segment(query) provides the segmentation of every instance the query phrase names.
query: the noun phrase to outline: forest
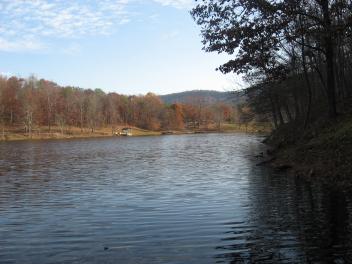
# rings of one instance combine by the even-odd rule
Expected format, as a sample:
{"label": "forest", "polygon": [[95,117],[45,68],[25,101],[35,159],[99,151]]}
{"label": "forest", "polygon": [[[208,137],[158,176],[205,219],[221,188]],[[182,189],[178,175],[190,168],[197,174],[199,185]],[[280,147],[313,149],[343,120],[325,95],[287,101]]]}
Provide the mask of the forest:
{"label": "forest", "polygon": [[306,127],[317,119],[323,116],[335,119],[338,113],[344,113],[348,108],[348,103],[352,93],[352,66],[351,62],[352,50],[352,2],[344,0],[324,0],[248,1],[244,0],[224,1],[204,0],[191,13],[201,28],[203,37],[204,49],[210,52],[215,51],[234,55],[232,59],[218,68],[224,73],[231,73],[244,74],[247,81],[253,85],[248,90],[251,102],[258,113],[265,113],[270,115],[276,128],[288,122],[294,122],[298,125]]}
{"label": "forest", "polygon": [[254,111],[270,118],[275,129],[269,139],[281,157],[285,156],[285,162],[289,163],[288,168],[293,163],[305,164],[310,173],[322,167],[324,174],[330,173],[340,177],[351,173],[351,156],[352,130],[351,107],[352,85],[352,0],[234,0],[201,0],[190,13],[200,27],[205,51],[229,54],[233,58],[217,68],[220,72],[242,74],[250,86],[246,90],[249,103]]}
{"label": "forest", "polygon": [[113,130],[117,126],[132,126],[152,131],[169,130],[200,129],[220,128],[222,123],[241,123],[246,124],[254,120],[254,116],[251,110],[246,104],[234,105],[222,102],[207,102],[206,98],[194,96],[185,103],[166,104],[156,95],[152,93],[136,96],[130,96],[113,93],[106,93],[100,89],[83,89],[75,87],[62,87],[51,81],[36,78],[32,76],[26,79],[14,77],[4,77],[0,77],[0,120],[2,127],[2,134],[4,138],[8,131],[15,131],[26,134],[31,137],[34,132],[39,130],[47,132],[60,131],[63,135],[71,127],[78,128],[82,131],[89,131],[93,134],[97,128],[109,128]]}

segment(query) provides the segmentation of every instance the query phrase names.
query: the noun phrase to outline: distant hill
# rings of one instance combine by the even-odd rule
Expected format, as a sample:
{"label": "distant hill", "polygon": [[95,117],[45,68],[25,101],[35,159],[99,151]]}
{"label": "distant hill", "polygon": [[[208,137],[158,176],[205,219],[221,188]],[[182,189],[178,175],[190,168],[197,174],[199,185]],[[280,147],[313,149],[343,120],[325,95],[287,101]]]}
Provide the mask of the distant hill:
{"label": "distant hill", "polygon": [[229,92],[222,92],[211,90],[193,90],[191,91],[187,91],[178,93],[174,93],[160,96],[163,102],[167,104],[180,103],[190,103],[195,100],[201,99],[208,103],[213,103],[220,102],[237,104],[245,102],[245,96],[243,91]]}

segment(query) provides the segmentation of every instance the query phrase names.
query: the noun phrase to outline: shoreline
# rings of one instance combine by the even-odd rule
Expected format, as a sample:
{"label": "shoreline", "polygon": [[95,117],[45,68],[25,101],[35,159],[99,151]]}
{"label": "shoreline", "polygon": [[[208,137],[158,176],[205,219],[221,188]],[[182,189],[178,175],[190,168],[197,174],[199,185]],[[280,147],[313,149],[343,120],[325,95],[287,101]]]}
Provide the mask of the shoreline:
{"label": "shoreline", "polygon": [[[5,139],[2,137],[0,137],[0,143],[3,142],[9,142],[30,141],[53,140],[79,139],[86,139],[109,138],[113,138],[126,137],[124,136],[118,136],[110,134],[104,134],[98,133],[92,132],[94,133],[72,134],[51,133],[50,135],[46,134],[41,135],[41,134],[32,135],[32,137],[29,137],[29,136],[25,134],[13,133],[7,134]],[[130,137],[153,136],[158,136],[162,134],[155,132],[151,132],[149,133],[141,133],[137,135],[128,136]]]}
{"label": "shoreline", "polygon": [[287,173],[298,179],[303,179],[309,182],[320,182],[329,186],[329,187],[347,190],[352,190],[352,180],[351,176],[352,172],[352,116],[345,116],[333,123],[325,123],[324,126],[318,125],[314,126],[307,130],[303,136],[295,138],[294,128],[288,127],[278,131],[274,131],[265,141],[267,148],[267,152],[258,166],[267,166],[279,172]]}
{"label": "shoreline", "polygon": [[220,133],[218,134],[237,133],[260,134],[266,135],[270,132],[266,131],[260,131],[251,129],[247,130],[243,129],[229,129],[217,130],[207,129],[201,130],[165,131],[155,131],[145,130],[137,128],[133,128],[132,136],[121,136],[113,135],[111,132],[109,133],[101,131],[93,132],[87,132],[65,133],[63,134],[59,132],[33,133],[31,138],[28,134],[23,133],[7,132],[4,139],[0,132],[0,142],[30,141],[53,140],[80,139],[108,138],[133,137],[158,136],[176,135],[199,134],[213,134]]}
{"label": "shoreline", "polygon": [[[113,129],[110,127],[106,127],[97,129],[93,132],[86,128],[82,130],[77,127],[69,127],[64,130],[64,132],[57,127],[53,127],[50,131],[45,127],[40,127],[33,131],[31,137],[26,133],[24,133],[22,128],[18,127],[10,127],[6,128],[5,132],[0,133],[0,142],[25,141],[53,140],[72,139],[104,138],[115,137],[126,137],[121,135],[115,135],[112,131],[117,129],[121,129],[122,125]],[[249,126],[246,126],[234,124],[223,124],[220,130],[215,128],[208,128],[176,130],[167,130],[155,131],[143,129],[135,127],[131,127],[132,131],[132,135],[127,137],[161,136],[170,135],[202,134],[219,133],[237,133],[260,134],[270,134],[270,127],[260,127],[254,124]]]}

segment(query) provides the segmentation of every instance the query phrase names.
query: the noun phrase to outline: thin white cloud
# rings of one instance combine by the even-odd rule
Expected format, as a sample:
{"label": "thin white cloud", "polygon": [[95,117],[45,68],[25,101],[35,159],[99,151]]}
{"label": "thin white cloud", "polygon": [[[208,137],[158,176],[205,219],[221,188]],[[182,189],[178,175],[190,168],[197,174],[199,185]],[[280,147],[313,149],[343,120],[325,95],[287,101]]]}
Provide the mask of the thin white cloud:
{"label": "thin white cloud", "polygon": [[174,7],[180,9],[187,9],[192,8],[193,5],[194,7],[194,0],[154,0],[154,2],[156,2],[160,4],[165,6],[169,6]]}
{"label": "thin white cloud", "polygon": [[73,43],[69,44],[66,48],[65,46],[62,50],[62,53],[68,55],[73,56],[77,55],[81,52],[81,48],[79,44],[77,43]]}
{"label": "thin white cloud", "polygon": [[163,35],[162,38],[164,40],[171,40],[177,38],[180,34],[181,33],[177,30],[173,30],[175,31],[172,31],[168,33]]}
{"label": "thin white cloud", "polygon": [[[116,27],[130,22],[133,15],[126,10],[131,3],[143,4],[144,0],[0,0],[0,51],[25,51],[42,50],[46,45],[42,44],[48,42],[48,38],[65,39],[77,39],[86,36],[106,35],[111,34]],[[180,9],[190,8],[193,4],[193,0],[147,0],[155,3]]]}
{"label": "thin white cloud", "polygon": [[0,4],[0,50],[7,51],[12,51],[42,49],[42,46],[38,44],[42,38],[77,38],[89,35],[94,35],[109,34],[115,25],[125,24],[129,22],[129,13],[124,10],[131,0],[101,0],[97,1],[89,0],[11,0],[2,0]]}
{"label": "thin white cloud", "polygon": [[11,52],[12,51],[20,51],[27,50],[32,51],[39,50],[43,50],[47,47],[44,44],[34,39],[28,38],[17,39],[10,41],[4,38],[0,37],[0,50],[5,51]]}

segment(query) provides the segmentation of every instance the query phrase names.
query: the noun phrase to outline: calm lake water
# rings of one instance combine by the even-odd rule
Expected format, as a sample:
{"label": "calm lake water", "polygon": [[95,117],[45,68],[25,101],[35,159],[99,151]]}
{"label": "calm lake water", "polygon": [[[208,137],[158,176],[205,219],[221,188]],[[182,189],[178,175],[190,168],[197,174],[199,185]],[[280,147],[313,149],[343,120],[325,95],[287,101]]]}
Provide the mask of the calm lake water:
{"label": "calm lake water", "polygon": [[347,263],[352,261],[352,197],[348,195],[286,176],[276,174],[268,169],[256,166],[258,159],[252,157],[264,149],[259,136],[240,134],[211,134],[175,136],[28,142],[0,143],[0,263],[125,263],[178,263],[182,264],[195,263]]}

